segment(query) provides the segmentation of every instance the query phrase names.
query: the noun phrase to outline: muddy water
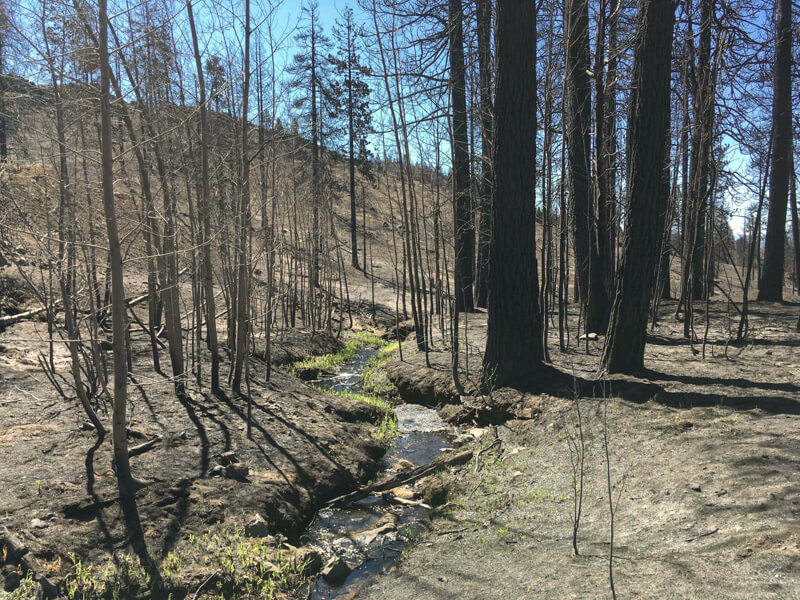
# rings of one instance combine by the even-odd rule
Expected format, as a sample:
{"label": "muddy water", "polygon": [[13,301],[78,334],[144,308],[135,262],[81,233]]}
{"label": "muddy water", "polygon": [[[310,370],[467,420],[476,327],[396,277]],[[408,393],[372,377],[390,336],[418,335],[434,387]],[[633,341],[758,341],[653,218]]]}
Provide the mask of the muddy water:
{"label": "muddy water", "polygon": [[[373,578],[389,570],[395,563],[403,548],[425,525],[430,518],[429,509],[423,506],[400,505],[392,501],[392,496],[369,496],[351,507],[339,509],[324,509],[319,512],[306,534],[304,542],[322,548],[325,561],[335,555],[346,561],[353,570],[340,586],[328,585],[321,576],[313,583],[309,597],[316,600],[349,597]],[[395,407],[398,424],[398,435],[383,459],[382,469],[384,473],[393,473],[401,461],[408,461],[416,465],[424,464],[436,458],[445,449],[450,447],[446,425],[434,410],[422,406],[406,404]],[[377,350],[365,349],[340,368],[339,374],[314,383],[327,390],[358,392],[360,388],[361,373]],[[415,491],[407,488],[408,493]]]}

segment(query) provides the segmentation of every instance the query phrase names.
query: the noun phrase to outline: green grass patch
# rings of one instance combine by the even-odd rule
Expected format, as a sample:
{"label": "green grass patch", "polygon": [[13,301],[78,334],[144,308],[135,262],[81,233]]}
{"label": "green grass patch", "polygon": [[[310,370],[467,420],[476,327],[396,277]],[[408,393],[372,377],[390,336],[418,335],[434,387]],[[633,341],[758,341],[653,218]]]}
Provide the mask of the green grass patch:
{"label": "green grass patch", "polygon": [[[213,532],[207,532],[200,536],[190,535],[179,543],[177,547],[162,557],[159,567],[165,586],[165,596],[171,600],[191,598],[200,581],[204,580],[212,573],[216,574],[208,583],[202,597],[259,599],[266,600],[287,597],[309,581],[304,567],[293,552],[272,546],[266,539],[245,537],[243,527]],[[65,581],[66,597],[70,600],[112,600],[144,597],[149,594],[150,579],[137,557],[125,555],[100,565],[85,565],[73,555],[69,555],[71,564]]]}
{"label": "green grass patch", "polygon": [[389,447],[398,434],[397,431],[397,420],[394,411],[391,409],[387,409],[382,419],[375,423],[371,434],[373,438],[385,447]]}
{"label": "green grass patch", "polygon": [[337,396],[339,397],[352,399],[362,401],[377,407],[384,409],[390,409],[391,405],[386,401],[379,397],[367,394],[351,392],[341,391],[324,390],[320,389],[324,393]]}
{"label": "green grass patch", "polygon": [[361,388],[364,393],[372,396],[391,397],[397,394],[394,386],[388,379],[382,369],[383,366],[391,360],[395,358],[399,348],[399,342],[395,342],[390,344],[385,344],[368,363],[362,373],[361,378]]}
{"label": "green grass patch", "polygon": [[348,392],[325,391],[326,393],[341,397],[364,402],[382,409],[384,414],[373,424],[372,437],[382,445],[388,447],[397,435],[397,420],[392,407],[390,403],[378,397],[367,394]]}
{"label": "green grass patch", "polygon": [[315,369],[332,372],[345,362],[349,360],[365,347],[371,346],[379,348],[377,354],[371,358],[361,374],[361,393],[326,390],[319,389],[325,393],[364,402],[382,409],[383,415],[373,424],[372,437],[384,446],[388,447],[397,435],[397,420],[391,405],[385,398],[393,396],[395,392],[394,386],[387,379],[381,367],[394,358],[399,348],[399,342],[390,343],[374,334],[366,332],[358,332],[352,336],[338,352],[322,355],[295,363],[290,368],[290,372],[295,374],[302,369]]}
{"label": "green grass patch", "polygon": [[361,349],[367,346],[375,346],[383,348],[388,345],[388,342],[377,336],[368,332],[357,332],[351,338],[346,341],[344,345],[339,351],[318,356],[302,361],[297,362],[289,367],[289,371],[294,374],[299,370],[308,368],[319,369],[325,371],[334,371],[338,366],[347,361],[357,354]]}

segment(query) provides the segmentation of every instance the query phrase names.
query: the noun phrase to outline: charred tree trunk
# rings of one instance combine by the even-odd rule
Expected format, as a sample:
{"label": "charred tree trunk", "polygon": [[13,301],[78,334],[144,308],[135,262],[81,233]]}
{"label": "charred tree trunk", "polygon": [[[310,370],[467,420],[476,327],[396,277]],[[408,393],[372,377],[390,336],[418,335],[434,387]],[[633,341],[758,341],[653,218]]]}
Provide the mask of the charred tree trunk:
{"label": "charred tree trunk", "polygon": [[491,199],[493,175],[492,158],[492,138],[493,112],[492,89],[491,15],[492,13],[491,0],[477,0],[477,24],[481,134],[481,149],[482,153],[479,208],[478,253],[476,275],[476,295],[475,302],[478,307],[486,308],[488,301],[489,261],[491,234]]}
{"label": "charred tree trunk", "polygon": [[319,269],[321,237],[319,219],[319,207],[322,196],[320,142],[320,128],[317,101],[318,92],[317,67],[317,48],[316,17],[312,14],[311,21],[311,62],[310,66],[311,90],[311,119],[312,141],[312,223],[311,227],[312,245],[311,263],[309,269],[309,292],[312,298],[316,293],[316,289],[319,285]]}
{"label": "charred tree trunk", "polygon": [[131,497],[141,485],[131,475],[128,452],[127,431],[127,379],[128,373],[126,335],[127,324],[122,255],[115,209],[114,188],[110,80],[110,70],[108,48],[108,21],[106,0],[100,0],[98,4],[99,32],[99,51],[101,78],[100,98],[101,108],[102,197],[108,238],[111,273],[112,335],[114,379],[114,394],[112,420],[112,434],[114,465],[121,495]]}
{"label": "charred tree trunk", "polygon": [[243,366],[248,359],[247,347],[250,334],[250,278],[249,255],[250,225],[250,184],[249,119],[248,115],[250,83],[250,0],[245,0],[244,43],[244,68],[242,93],[241,138],[241,159],[238,190],[240,195],[239,204],[239,236],[237,252],[237,263],[238,271],[236,351],[232,387],[235,392],[240,393]]}
{"label": "charred tree trunk", "polygon": [[[626,222],[623,254],[601,367],[606,373],[632,372],[643,369],[644,353],[649,304],[657,265],[665,217],[665,195],[661,193],[668,149],[671,52],[675,14],[675,0],[639,0],[639,27],[635,47],[629,127],[629,205]],[[655,172],[663,175],[655,178]]]}
{"label": "charred tree trunk", "polygon": [[[711,46],[712,24],[714,8],[712,0],[701,0],[701,17],[697,72],[695,83],[691,148],[690,178],[686,218],[687,233],[685,237],[684,266],[682,277],[682,300],[687,305],[684,321],[684,333],[688,338],[691,334],[692,310],[692,300],[705,297],[706,279],[704,272],[709,175],[714,124],[714,99],[715,93],[711,65]],[[692,43],[690,38],[688,51],[692,52]]]}
{"label": "charred tree trunk", "polygon": [[538,279],[535,240],[532,234],[535,226],[535,207],[532,201],[535,193],[535,171],[536,89],[535,52],[536,13],[534,3],[515,0],[498,0],[496,44],[497,52],[497,77],[493,163],[495,167],[492,201],[492,243],[490,255],[490,289],[487,342],[483,366],[483,384],[487,389],[516,384],[523,384],[537,376],[542,362],[542,326],[538,303]]}
{"label": "charred tree trunk", "polygon": [[791,174],[792,128],[791,70],[792,58],[792,0],[778,0],[778,19],[776,37],[776,50],[774,66],[774,90],[772,114],[773,122],[773,160],[769,192],[769,207],[764,252],[764,261],[759,287],[758,300],[773,301],[782,301],[785,265],[785,232],[787,207]]}
{"label": "charred tree trunk", "polygon": [[791,189],[790,201],[792,220],[792,230],[794,254],[794,265],[795,271],[794,275],[797,288],[800,292],[800,218],[798,215],[798,211],[796,177],[794,171],[794,161],[792,156],[792,161],[790,179],[790,191]]}
{"label": "charred tree trunk", "polygon": [[615,93],[614,88],[607,90],[604,75],[606,56],[607,0],[599,0],[598,6],[594,61],[595,111],[595,175],[597,222],[597,242],[600,266],[607,294],[609,298],[613,292],[614,275],[613,270],[611,237],[611,181],[609,163],[611,156],[608,146],[611,140],[605,130],[608,120],[605,112],[610,108],[605,95]]}
{"label": "charred tree trunk", "polygon": [[591,182],[591,154],[589,137],[591,126],[591,91],[589,79],[590,66],[589,53],[589,23],[588,0],[569,0],[565,11],[566,59],[566,142],[568,150],[570,185],[573,211],[572,218],[576,266],[581,297],[586,311],[586,331],[596,332],[605,330],[608,321],[609,299],[605,284],[603,268],[598,245],[598,227]]}
{"label": "charred tree trunk", "polygon": [[455,260],[456,312],[468,312],[474,310],[473,291],[474,243],[474,229],[471,214],[470,181],[470,161],[469,157],[464,52],[463,48],[462,7],[462,0],[449,0],[449,28],[450,83],[452,99],[452,121],[453,189],[455,240],[456,255]]}
{"label": "charred tree trunk", "polygon": [[357,230],[355,179],[355,152],[354,147],[355,139],[354,122],[353,75],[352,71],[353,61],[353,26],[352,19],[347,19],[347,92],[348,96],[347,103],[348,129],[349,157],[348,163],[349,173],[350,219],[351,263],[354,268],[359,269]]}
{"label": "charred tree trunk", "polygon": [[208,153],[209,137],[205,84],[197,34],[190,0],[186,2],[192,38],[194,56],[198,79],[199,95],[201,166],[201,196],[199,210],[201,214],[200,239],[201,246],[203,287],[205,300],[206,322],[209,349],[211,354],[211,387],[214,392],[219,391],[219,363],[218,344],[216,324],[216,310],[213,280],[213,270],[210,245],[211,231],[210,206],[209,159]]}
{"label": "charred tree trunk", "polygon": [[6,76],[5,72],[6,66],[6,54],[5,50],[7,45],[5,38],[5,32],[0,31],[0,164],[7,162],[7,128],[5,95],[6,85]]}

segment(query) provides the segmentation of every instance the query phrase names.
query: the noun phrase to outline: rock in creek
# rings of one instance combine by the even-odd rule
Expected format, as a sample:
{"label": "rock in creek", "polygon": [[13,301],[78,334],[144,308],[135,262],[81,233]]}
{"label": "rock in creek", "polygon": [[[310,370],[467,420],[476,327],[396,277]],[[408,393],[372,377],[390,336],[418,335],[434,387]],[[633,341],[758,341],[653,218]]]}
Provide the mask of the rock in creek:
{"label": "rock in creek", "polygon": [[356,541],[363,546],[368,546],[371,544],[380,536],[395,530],[397,528],[393,525],[395,524],[385,523],[373,529],[367,530],[359,533],[354,536]]}
{"label": "rock in creek", "polygon": [[422,496],[426,503],[433,507],[440,506],[446,503],[449,493],[449,489],[448,485],[442,477],[437,475],[432,475],[422,480],[421,484],[422,492]]}
{"label": "rock in creek", "polygon": [[299,571],[308,576],[318,574],[323,567],[323,557],[321,551],[314,547],[307,546],[294,549],[292,558],[294,567]]}
{"label": "rock in creek", "polygon": [[333,556],[325,565],[322,570],[321,574],[326,583],[336,586],[342,584],[352,571],[352,569],[348,563],[338,556]]}

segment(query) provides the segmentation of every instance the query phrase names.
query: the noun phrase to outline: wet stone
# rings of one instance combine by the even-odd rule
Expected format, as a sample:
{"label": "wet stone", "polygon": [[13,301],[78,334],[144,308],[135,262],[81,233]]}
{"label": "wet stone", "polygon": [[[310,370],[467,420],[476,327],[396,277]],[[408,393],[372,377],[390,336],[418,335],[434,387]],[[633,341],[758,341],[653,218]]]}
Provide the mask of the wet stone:
{"label": "wet stone", "polygon": [[299,547],[293,553],[293,558],[295,567],[306,575],[313,575],[319,573],[323,566],[323,556],[319,549],[312,547]]}
{"label": "wet stone", "polygon": [[326,563],[321,572],[321,575],[326,582],[331,585],[340,585],[345,581],[352,571],[352,569],[347,562],[338,556],[334,556]]}

